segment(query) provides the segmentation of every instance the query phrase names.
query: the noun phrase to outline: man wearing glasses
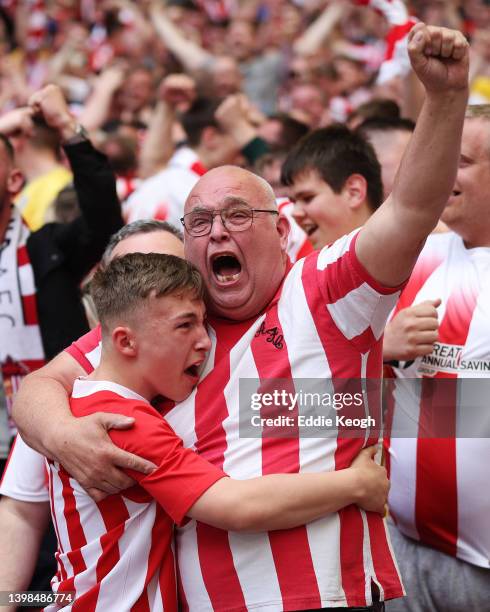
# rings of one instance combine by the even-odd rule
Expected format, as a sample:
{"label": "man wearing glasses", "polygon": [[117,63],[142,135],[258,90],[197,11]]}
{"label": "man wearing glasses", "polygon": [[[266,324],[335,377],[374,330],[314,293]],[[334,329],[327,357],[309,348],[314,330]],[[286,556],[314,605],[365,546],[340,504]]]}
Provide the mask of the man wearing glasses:
{"label": "man wearing glasses", "polygon": [[[466,40],[457,32],[418,24],[413,30],[409,47],[412,65],[426,89],[426,100],[392,194],[360,231],[356,231],[291,266],[286,255],[288,221],[277,213],[273,192],[263,180],[237,167],[215,168],[199,180],[187,200],[184,217],[186,257],[198,267],[206,280],[209,325],[212,347],[194,394],[164,414],[184,443],[237,479],[275,472],[334,470],[346,468],[361,447],[373,442],[373,432],[361,438],[345,438],[340,428],[336,437],[245,438],[239,435],[239,380],[283,379],[285,388],[294,390],[293,379],[312,377],[322,379],[379,378],[381,371],[381,338],[386,320],[427,236],[435,225],[454,183],[468,89],[468,53]],[[342,609],[381,610],[384,600],[402,596],[403,590],[382,519],[350,505],[339,512],[299,528],[273,534],[231,534],[191,521],[177,534],[181,602],[184,609],[226,612],[233,610],[295,610]],[[57,460],[87,488],[114,492],[133,484],[115,466],[146,469],[144,462],[109,446],[101,418],[74,419],[69,415],[66,397],[74,378],[87,368],[87,360],[77,363],[66,353],[24,385],[16,411],[19,427],[28,443]],[[93,356],[92,348],[85,338],[77,348]]]}

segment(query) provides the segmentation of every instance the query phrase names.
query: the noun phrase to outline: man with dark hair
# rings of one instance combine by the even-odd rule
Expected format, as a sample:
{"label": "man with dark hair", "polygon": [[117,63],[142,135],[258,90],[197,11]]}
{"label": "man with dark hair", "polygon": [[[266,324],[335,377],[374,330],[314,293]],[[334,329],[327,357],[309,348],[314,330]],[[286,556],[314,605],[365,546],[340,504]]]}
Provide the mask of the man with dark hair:
{"label": "man with dark hair", "polygon": [[410,139],[415,128],[415,124],[411,119],[398,117],[373,117],[367,119],[357,128],[356,132],[361,135],[370,142],[374,149],[381,166],[384,197],[387,197],[391,193],[395,177],[403,155]]}
{"label": "man with dark hair", "polygon": [[315,248],[320,248],[362,225],[380,205],[382,200],[381,171],[373,149],[363,138],[340,124],[314,131],[301,140],[291,151],[283,164],[281,176],[282,182],[290,188],[289,198],[295,203],[293,215],[298,224],[303,228]]}

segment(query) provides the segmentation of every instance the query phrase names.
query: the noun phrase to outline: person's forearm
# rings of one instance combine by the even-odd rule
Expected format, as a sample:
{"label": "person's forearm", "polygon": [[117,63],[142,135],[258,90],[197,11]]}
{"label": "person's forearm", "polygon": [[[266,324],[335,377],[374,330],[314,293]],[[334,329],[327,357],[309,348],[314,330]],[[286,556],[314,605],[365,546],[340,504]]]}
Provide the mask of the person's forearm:
{"label": "person's forearm", "polygon": [[410,223],[411,227],[418,228],[421,240],[435,227],[454,185],[460,153],[462,128],[468,96],[468,89],[463,89],[439,94],[427,94],[414,132],[399,168],[391,196],[395,207],[402,211],[405,219],[411,212]]}
{"label": "person's forearm", "polygon": [[80,115],[80,121],[89,132],[99,129],[109,117],[114,91],[110,89],[96,85],[92,93],[89,97]]}
{"label": "person's forearm", "polygon": [[354,470],[345,470],[314,474],[276,474],[240,483],[244,488],[245,507],[249,506],[247,521],[251,523],[247,528],[254,531],[282,529],[290,528],[310,522],[330,513],[335,512],[346,506],[356,502],[359,498],[361,485]]}
{"label": "person's forearm", "polygon": [[203,69],[214,57],[193,41],[187,40],[181,31],[164,15],[160,13],[153,15],[153,23],[158,34],[167,48],[175,55],[185,68],[189,72],[193,73]]}
{"label": "person's forearm", "polygon": [[161,100],[157,105],[154,112],[140,153],[139,172],[140,178],[148,178],[160,170],[168,162],[174,151],[174,144],[172,138],[172,130],[175,117],[175,111],[170,105]]}
{"label": "person's forearm", "polygon": [[[356,502],[362,495],[362,485],[355,470],[348,469],[333,472],[310,474],[276,474],[248,480],[240,480],[224,479],[215,484],[189,511],[187,515],[220,528],[235,531],[263,531],[292,528],[306,523]],[[219,504],[214,497],[219,489]]]}
{"label": "person's forearm", "polygon": [[329,5],[324,11],[306,30],[295,42],[293,46],[294,52],[300,55],[308,56],[318,52],[332,32],[340,20],[345,11],[345,5],[338,3],[334,3]]}
{"label": "person's forearm", "polygon": [[[4,496],[0,501],[0,527],[2,534],[0,541],[0,591],[21,591],[27,589],[32,578],[38,555],[41,541],[49,519],[49,503],[43,503],[20,502]],[[15,610],[16,606],[3,608],[2,610]]]}
{"label": "person's forearm", "polygon": [[74,418],[71,414],[68,403],[69,391],[58,381],[48,376],[44,376],[38,371],[27,376],[23,381],[15,398],[13,409],[14,418],[18,429],[26,443],[40,453],[51,458],[51,455],[46,445],[46,436],[53,431],[55,424],[66,419]]}

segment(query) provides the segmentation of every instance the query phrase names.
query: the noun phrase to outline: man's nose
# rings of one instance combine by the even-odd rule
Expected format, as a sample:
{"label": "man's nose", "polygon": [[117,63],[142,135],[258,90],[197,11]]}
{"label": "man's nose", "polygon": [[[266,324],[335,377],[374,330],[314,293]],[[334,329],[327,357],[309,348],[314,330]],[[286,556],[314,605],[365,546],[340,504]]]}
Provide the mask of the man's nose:
{"label": "man's nose", "polygon": [[212,225],[210,234],[212,239],[216,240],[220,240],[224,238],[224,237],[228,237],[229,233],[225,225],[224,224],[220,214],[214,214],[212,220]]}

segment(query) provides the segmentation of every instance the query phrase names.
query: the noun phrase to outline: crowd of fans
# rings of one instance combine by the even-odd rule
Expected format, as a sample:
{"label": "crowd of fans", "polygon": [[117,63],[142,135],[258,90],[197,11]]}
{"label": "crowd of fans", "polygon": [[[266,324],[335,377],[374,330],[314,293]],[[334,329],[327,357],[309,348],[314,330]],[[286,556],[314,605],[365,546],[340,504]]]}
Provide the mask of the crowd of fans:
{"label": "crowd of fans", "polygon": [[[150,246],[141,249],[182,256],[181,233],[199,238],[199,227],[214,220],[184,216],[187,197],[198,198],[200,179],[220,166],[239,166],[269,182],[279,211],[291,224],[286,250],[292,264],[364,226],[392,193],[400,162],[412,138],[427,92],[426,84],[414,74],[407,49],[410,33],[418,22],[461,31],[469,44],[469,105],[463,136],[462,160],[450,201],[466,197],[464,207],[448,206],[433,233],[386,329],[383,353],[386,378],[456,377],[461,365],[436,367],[419,359],[449,351],[446,347],[478,345],[473,363],[490,363],[489,351],[474,339],[474,327],[490,347],[490,331],[477,306],[479,293],[484,294],[490,232],[481,218],[490,175],[470,173],[477,163],[489,163],[477,141],[490,129],[490,3],[485,0],[105,0],[0,0],[0,215],[0,262],[18,259],[18,309],[5,283],[14,281],[13,270],[0,279],[0,321],[23,321],[0,348],[0,467],[3,472],[15,430],[10,408],[22,379],[98,324],[97,312],[87,289],[98,261],[105,269],[122,244],[120,255],[139,249],[130,242],[142,234]],[[458,451],[440,439],[414,449],[386,439],[386,461],[394,479],[389,509],[397,525],[389,524],[396,556],[409,593],[408,604],[392,602],[388,610],[429,610],[483,610],[481,601],[490,601],[488,495],[464,497],[474,512],[461,512],[462,496],[482,485],[463,475],[473,470],[460,456],[488,457],[488,440],[476,440]],[[7,514],[44,526],[44,520],[21,504],[46,501],[39,492],[26,497],[10,466],[1,490],[0,528],[9,526]],[[371,576],[364,603],[379,611],[378,599],[401,596],[399,576],[380,563],[380,581]],[[243,263],[226,254],[213,269],[219,280],[239,275]],[[50,541],[40,547],[47,552],[31,588],[46,588],[46,578],[53,573]],[[391,411],[416,404],[421,415],[423,399],[388,393]],[[393,286],[390,280],[373,287],[386,318],[394,303],[382,285]],[[445,606],[449,586],[440,584],[443,572],[452,573],[458,597]],[[84,374],[94,366],[85,342],[76,347]],[[18,581],[0,572],[0,584],[27,587],[33,566]],[[414,595],[438,564],[443,568],[428,588],[430,595]],[[18,424],[31,446],[51,456],[30,430]],[[14,462],[31,461],[28,448],[19,441]],[[258,269],[268,259],[266,234],[256,256]],[[229,178],[245,185],[251,179],[230,168]],[[435,485],[415,463],[434,468]],[[245,211],[233,209],[222,221],[223,227]],[[454,277],[470,278],[467,286],[453,288]],[[423,555],[413,542],[421,542],[436,556]],[[358,337],[371,334],[379,338],[373,322]],[[26,538],[18,519],[11,532]],[[453,290],[465,296],[464,306],[451,297]],[[31,554],[33,564],[40,544],[37,538]],[[12,553],[0,544],[0,560]],[[160,245],[162,231],[172,247]],[[340,605],[354,605],[348,594]],[[97,337],[90,351],[99,350]],[[475,264],[471,250],[480,252]],[[368,304],[373,296],[360,296]]]}

